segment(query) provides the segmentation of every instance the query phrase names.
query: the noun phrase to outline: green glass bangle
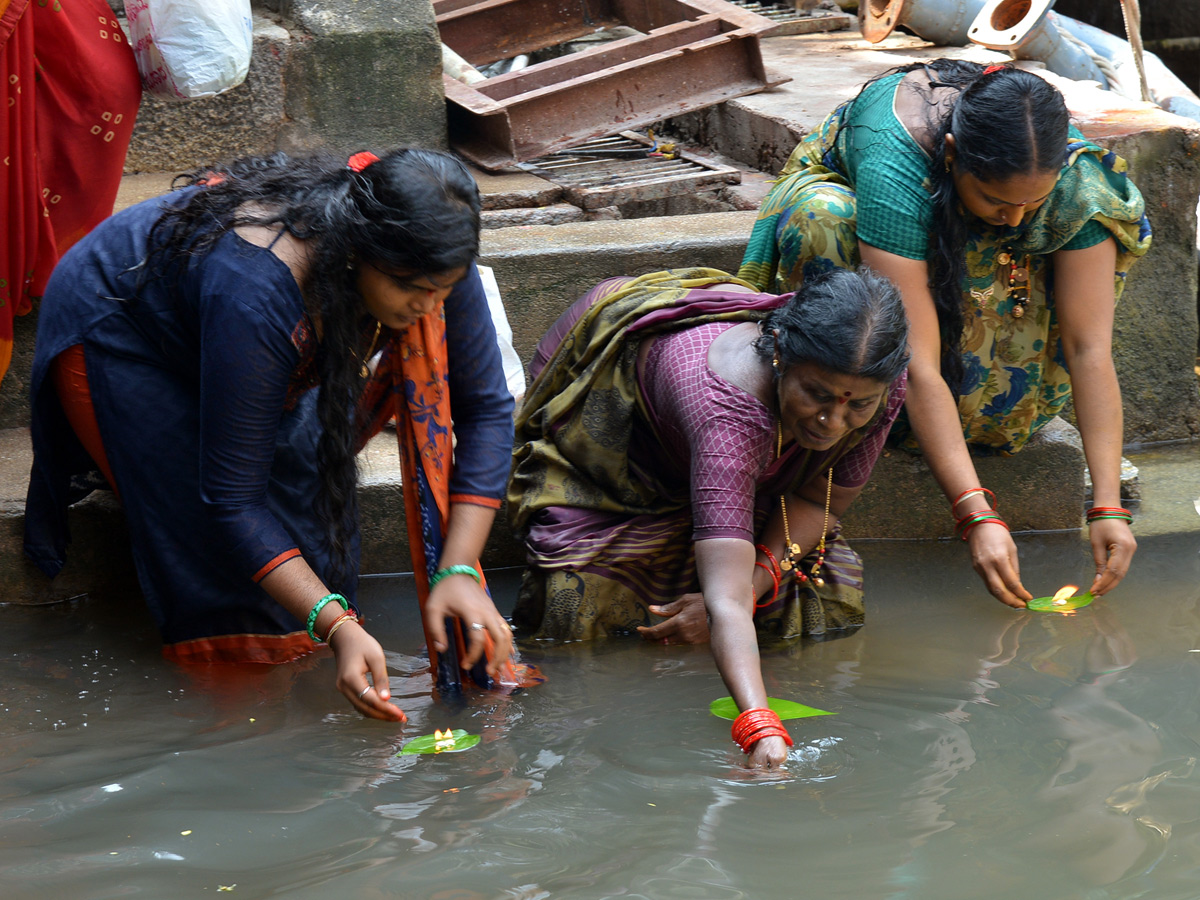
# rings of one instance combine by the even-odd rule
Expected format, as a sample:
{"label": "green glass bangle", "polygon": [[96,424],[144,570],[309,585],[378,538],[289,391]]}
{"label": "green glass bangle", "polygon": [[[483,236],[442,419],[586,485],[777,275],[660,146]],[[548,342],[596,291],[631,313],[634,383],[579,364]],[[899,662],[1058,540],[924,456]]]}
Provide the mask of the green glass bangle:
{"label": "green glass bangle", "polygon": [[349,606],[348,602],[341,594],[335,593],[331,593],[322,598],[317,602],[308,615],[307,624],[307,632],[310,638],[316,643],[324,642],[315,634],[314,629],[316,621],[320,613],[327,604],[331,602],[336,602],[340,604],[344,611],[349,611]]}
{"label": "green glass bangle", "polygon": [[1131,515],[1112,514],[1110,515],[1104,515],[1090,516],[1086,519],[1089,524],[1094,521],[1105,519],[1119,519],[1131,524],[1133,520]]}
{"label": "green glass bangle", "polygon": [[479,574],[473,566],[459,564],[447,567],[437,571],[430,580],[429,585],[430,589],[436,586],[440,581],[449,576],[459,574],[471,576],[477,583],[481,583],[481,579]]}

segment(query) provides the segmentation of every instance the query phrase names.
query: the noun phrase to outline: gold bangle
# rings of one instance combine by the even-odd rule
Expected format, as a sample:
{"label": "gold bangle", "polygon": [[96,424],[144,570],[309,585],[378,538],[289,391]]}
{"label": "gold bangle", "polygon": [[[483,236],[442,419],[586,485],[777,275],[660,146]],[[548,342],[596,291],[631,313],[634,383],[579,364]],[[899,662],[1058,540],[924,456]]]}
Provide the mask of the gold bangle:
{"label": "gold bangle", "polygon": [[346,613],[339,617],[331,626],[323,641],[328,644],[337,630],[350,620],[361,625],[359,618],[351,613]]}

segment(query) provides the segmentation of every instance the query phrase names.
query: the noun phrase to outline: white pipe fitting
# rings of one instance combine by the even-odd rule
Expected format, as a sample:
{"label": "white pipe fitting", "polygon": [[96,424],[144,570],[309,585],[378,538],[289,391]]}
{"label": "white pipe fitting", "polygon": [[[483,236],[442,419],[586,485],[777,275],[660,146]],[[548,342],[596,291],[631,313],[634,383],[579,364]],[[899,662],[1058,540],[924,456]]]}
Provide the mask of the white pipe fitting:
{"label": "white pipe fitting", "polygon": [[988,0],[968,29],[969,40],[995,50],[1010,53],[1018,58],[1042,61],[1053,73],[1076,80],[1094,80],[1103,88],[1110,87],[1106,76],[1084,47],[1064,38],[1054,23],[1060,18],[1049,10],[1055,0]]}

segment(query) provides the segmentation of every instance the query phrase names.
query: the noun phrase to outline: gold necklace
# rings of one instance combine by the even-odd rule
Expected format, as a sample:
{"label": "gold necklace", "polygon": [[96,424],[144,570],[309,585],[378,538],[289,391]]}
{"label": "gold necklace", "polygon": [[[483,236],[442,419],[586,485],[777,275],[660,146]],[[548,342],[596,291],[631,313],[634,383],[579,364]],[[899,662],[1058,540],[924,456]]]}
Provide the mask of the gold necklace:
{"label": "gold necklace", "polygon": [[1031,259],[1029,254],[1025,254],[1023,261],[1019,265],[1014,254],[1010,249],[1003,249],[997,256],[997,262],[1001,265],[1009,265],[1008,282],[1008,297],[1012,302],[1010,313],[1014,319],[1021,319],[1025,314],[1025,309],[1029,302],[1029,283],[1031,271]]}
{"label": "gold necklace", "polygon": [[369,362],[374,354],[376,344],[380,336],[381,330],[381,322],[376,319],[376,324],[371,342],[368,350],[366,354],[362,359],[360,374],[361,378],[366,379],[370,376]]}
{"label": "gold necklace", "polygon": [[[811,570],[812,579],[815,586],[820,587],[824,585],[824,580],[819,573],[824,561],[826,546],[826,536],[830,516],[833,472],[831,465],[828,471],[827,492],[822,530],[817,549],[818,558]],[[800,556],[802,548],[791,540],[786,505],[785,495],[781,493],[780,500],[784,538],[784,554],[779,564],[781,571],[791,571],[796,565],[796,560]],[[777,421],[777,461],[780,457],[782,448],[782,432],[781,423]],[[801,571],[798,576],[801,581],[805,580],[806,576]]]}

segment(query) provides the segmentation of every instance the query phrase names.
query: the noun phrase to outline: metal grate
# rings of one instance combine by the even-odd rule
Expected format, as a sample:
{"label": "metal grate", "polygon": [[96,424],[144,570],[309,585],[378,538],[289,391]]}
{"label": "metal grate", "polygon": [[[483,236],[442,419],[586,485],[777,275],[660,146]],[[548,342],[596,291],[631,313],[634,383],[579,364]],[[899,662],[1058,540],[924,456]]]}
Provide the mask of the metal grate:
{"label": "metal grate", "polygon": [[821,9],[798,10],[792,2],[771,3],[754,0],[728,0],[731,4],[749,12],[759,15],[775,23],[775,27],[761,33],[763,37],[848,29],[854,18],[839,11],[829,11]]}
{"label": "metal grate", "polygon": [[657,145],[650,139],[631,131],[601,138],[518,165],[522,169],[561,186],[567,200],[584,209],[593,209],[636,200],[652,200],[681,195],[724,184],[740,184],[742,174],[736,168],[715,163],[689,153],[681,153],[674,158],[654,154]]}

